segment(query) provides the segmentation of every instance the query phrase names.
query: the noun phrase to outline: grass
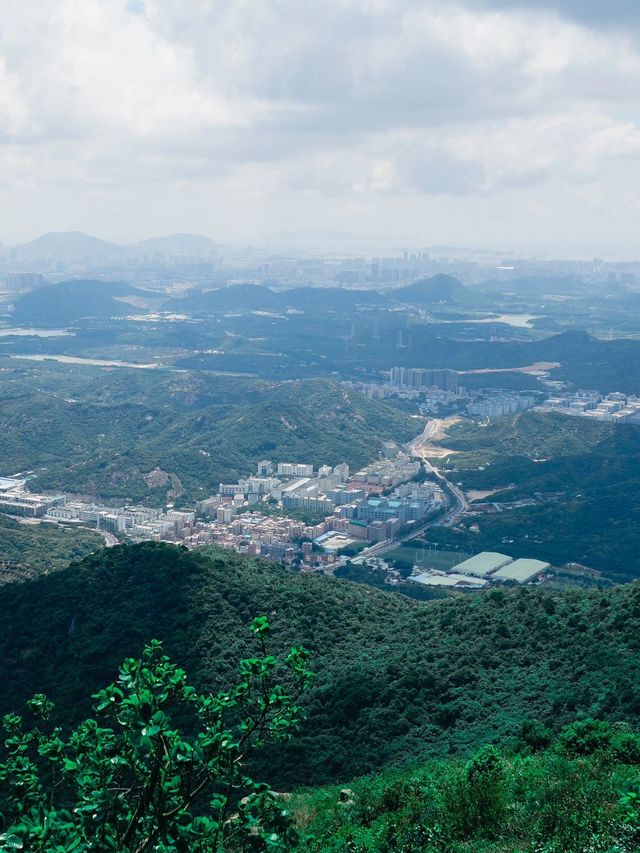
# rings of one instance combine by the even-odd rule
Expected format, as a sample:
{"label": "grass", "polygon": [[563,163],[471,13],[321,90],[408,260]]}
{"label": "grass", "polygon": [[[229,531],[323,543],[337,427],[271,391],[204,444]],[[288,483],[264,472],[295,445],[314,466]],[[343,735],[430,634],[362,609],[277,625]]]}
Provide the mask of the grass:
{"label": "grass", "polygon": [[449,570],[472,555],[458,550],[438,550],[437,548],[403,544],[388,554],[387,558],[391,560],[397,560],[410,561],[422,568],[431,568],[441,570]]}

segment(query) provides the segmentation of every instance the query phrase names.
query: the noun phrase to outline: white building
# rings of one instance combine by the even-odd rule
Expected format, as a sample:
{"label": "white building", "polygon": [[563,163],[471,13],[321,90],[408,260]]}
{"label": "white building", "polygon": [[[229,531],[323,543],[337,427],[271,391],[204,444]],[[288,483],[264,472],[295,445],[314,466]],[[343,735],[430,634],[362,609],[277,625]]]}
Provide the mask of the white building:
{"label": "white building", "polygon": [[278,463],[277,468],[277,475],[284,477],[313,477],[313,465],[298,463]]}

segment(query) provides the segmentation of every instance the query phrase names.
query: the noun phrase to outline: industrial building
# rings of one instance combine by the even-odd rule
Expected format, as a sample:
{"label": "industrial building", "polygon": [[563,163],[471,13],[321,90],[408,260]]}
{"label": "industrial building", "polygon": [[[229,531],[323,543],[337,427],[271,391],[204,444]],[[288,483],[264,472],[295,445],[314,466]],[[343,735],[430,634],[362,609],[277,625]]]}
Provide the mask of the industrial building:
{"label": "industrial building", "polygon": [[22,490],[25,486],[26,480],[22,479],[18,479],[10,477],[0,477],[0,492],[5,492],[18,490]]}
{"label": "industrial building", "polygon": [[496,552],[483,552],[474,556],[455,566],[456,573],[472,575],[478,577],[486,577],[501,568],[513,562],[513,558],[509,556]]}
{"label": "industrial building", "polygon": [[51,496],[37,495],[22,491],[8,491],[0,493],[0,511],[8,514],[34,518],[41,518],[52,508],[64,503],[66,498],[62,495]]}
{"label": "industrial building", "polygon": [[525,583],[529,582],[542,573],[550,568],[550,564],[541,560],[521,558],[497,570],[490,578],[503,581],[513,580],[519,583]]}
{"label": "industrial building", "polygon": [[437,572],[433,571],[410,577],[409,580],[428,586],[443,586],[464,589],[480,589],[488,585],[488,581],[478,578],[471,577],[467,575]]}
{"label": "industrial building", "polygon": [[408,578],[415,582],[431,586],[442,586],[461,589],[481,589],[495,582],[513,581],[522,584],[528,583],[550,568],[550,563],[534,559],[519,559],[514,561],[512,557],[498,552],[481,552],[452,567],[449,571],[433,569]]}

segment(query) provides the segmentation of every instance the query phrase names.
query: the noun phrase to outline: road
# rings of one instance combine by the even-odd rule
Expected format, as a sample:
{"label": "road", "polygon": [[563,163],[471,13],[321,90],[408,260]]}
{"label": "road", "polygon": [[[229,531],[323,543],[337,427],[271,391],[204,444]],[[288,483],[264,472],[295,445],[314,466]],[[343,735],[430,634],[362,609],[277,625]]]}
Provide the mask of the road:
{"label": "road", "polygon": [[456,485],[450,482],[426,457],[424,445],[429,443],[437,432],[440,421],[432,418],[427,424],[422,433],[406,446],[409,451],[415,458],[420,459],[428,473],[433,475],[452,501],[450,508],[442,515],[419,524],[404,535],[395,540],[385,540],[363,550],[352,562],[359,563],[373,557],[380,557],[396,548],[403,543],[419,537],[427,530],[432,527],[441,526],[449,527],[454,525],[458,519],[468,508],[468,502],[462,490]]}
{"label": "road", "polygon": [[119,539],[111,533],[107,531],[101,530],[96,531],[104,538],[105,542],[105,547],[112,547],[120,544]]}
{"label": "road", "polygon": [[462,490],[455,484],[451,482],[428,460],[424,446],[429,443],[437,432],[440,423],[439,419],[432,419],[427,424],[422,433],[409,444],[409,449],[413,456],[420,459],[428,472],[435,476],[442,487],[454,500],[454,504],[446,514],[433,522],[434,525],[445,526],[450,526],[468,509],[468,502]]}

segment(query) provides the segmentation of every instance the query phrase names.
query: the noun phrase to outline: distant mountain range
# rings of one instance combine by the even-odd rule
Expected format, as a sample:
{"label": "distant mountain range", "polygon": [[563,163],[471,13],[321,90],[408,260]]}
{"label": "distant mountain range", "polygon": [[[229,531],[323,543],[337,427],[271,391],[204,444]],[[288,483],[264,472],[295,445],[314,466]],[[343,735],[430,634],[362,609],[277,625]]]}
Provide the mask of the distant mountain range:
{"label": "distant mountain range", "polygon": [[217,313],[263,311],[267,312],[302,311],[322,315],[353,310],[361,306],[391,307],[400,304],[410,304],[424,307],[455,304],[463,300],[466,290],[458,280],[450,276],[440,275],[417,281],[410,285],[385,291],[359,290],[335,287],[331,288],[300,287],[278,292],[263,285],[239,284],[203,292],[192,292],[189,296],[165,300],[162,294],[140,290],[126,283],[90,280],[77,280],[61,282],[26,293],[16,300],[14,317],[15,321],[53,327],[86,318],[102,319],[134,313],[134,306],[177,311],[199,317],[206,317]]}
{"label": "distant mountain range", "polygon": [[361,305],[378,305],[390,307],[398,303],[424,306],[455,303],[463,299],[466,291],[464,286],[454,277],[446,275],[438,275],[422,279],[409,285],[381,291],[340,288],[299,287],[277,292],[263,285],[240,284],[200,293],[194,293],[186,297],[169,301],[164,307],[202,316],[216,311],[275,311],[292,309],[296,310],[326,312],[354,308]]}
{"label": "distant mountain range", "polygon": [[31,260],[50,258],[67,261],[92,259],[97,260],[119,258],[129,255],[139,255],[144,254],[165,255],[207,256],[214,250],[216,245],[210,238],[198,234],[180,233],[146,239],[134,245],[122,245],[100,239],[78,231],[46,233],[29,242],[15,246],[10,251],[20,259]]}

